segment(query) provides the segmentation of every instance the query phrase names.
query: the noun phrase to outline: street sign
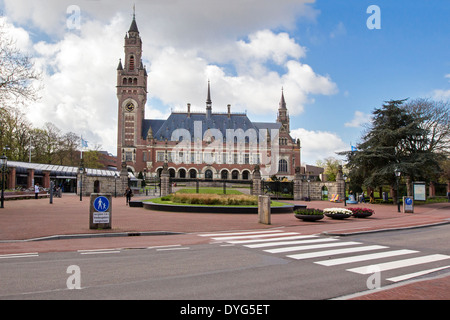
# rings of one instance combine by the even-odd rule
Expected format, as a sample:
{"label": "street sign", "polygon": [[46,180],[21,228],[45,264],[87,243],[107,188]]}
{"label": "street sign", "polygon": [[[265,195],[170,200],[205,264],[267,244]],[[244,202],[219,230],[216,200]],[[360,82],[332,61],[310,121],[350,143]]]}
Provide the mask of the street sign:
{"label": "street sign", "polygon": [[410,197],[403,197],[403,212],[406,213],[414,213],[414,208],[413,199]]}
{"label": "street sign", "polygon": [[90,229],[111,229],[112,194],[91,194],[90,201]]}

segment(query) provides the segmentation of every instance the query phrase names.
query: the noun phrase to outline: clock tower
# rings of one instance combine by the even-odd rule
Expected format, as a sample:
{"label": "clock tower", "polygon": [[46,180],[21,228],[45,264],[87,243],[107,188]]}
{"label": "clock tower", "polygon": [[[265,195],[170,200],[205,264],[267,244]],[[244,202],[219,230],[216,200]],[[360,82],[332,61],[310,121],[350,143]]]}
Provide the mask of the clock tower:
{"label": "clock tower", "polygon": [[147,98],[147,73],[142,62],[142,41],[139,32],[134,13],[133,19],[129,30],[125,36],[125,46],[124,44],[125,57],[124,61],[120,60],[117,70],[117,87],[118,109],[118,115],[117,168],[121,168],[123,162],[128,166],[136,170],[136,165],[137,159],[141,159],[142,149],[146,147],[146,142],[143,138],[142,125],[145,115],[145,106]]}

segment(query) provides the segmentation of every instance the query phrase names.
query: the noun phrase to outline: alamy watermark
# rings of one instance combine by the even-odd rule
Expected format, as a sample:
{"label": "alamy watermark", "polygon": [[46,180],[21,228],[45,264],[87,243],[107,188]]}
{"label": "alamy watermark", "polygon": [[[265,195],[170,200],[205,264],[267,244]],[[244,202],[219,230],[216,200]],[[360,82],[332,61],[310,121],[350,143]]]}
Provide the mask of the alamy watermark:
{"label": "alamy watermark", "polygon": [[379,6],[375,5],[370,5],[367,9],[367,14],[371,14],[371,16],[367,19],[366,24],[368,29],[371,30],[377,29],[381,29],[381,10]]}
{"label": "alamy watermark", "polygon": [[77,289],[81,289],[81,270],[79,266],[75,265],[72,265],[67,268],[66,273],[71,275],[67,278],[66,283],[66,285],[69,290]]}
{"label": "alamy watermark", "polygon": [[375,265],[372,265],[367,267],[367,271],[368,275],[369,273],[371,274],[367,280],[366,285],[369,290],[380,289],[381,287],[381,270],[379,266]]}
{"label": "alamy watermark", "polygon": [[69,30],[80,30],[81,28],[81,10],[79,6],[77,5],[71,5],[67,7],[66,14],[67,14],[66,25]]}
{"label": "alamy watermark", "polygon": [[172,162],[178,165],[184,163],[193,163],[198,164],[205,163],[209,165],[214,163],[231,164],[256,164],[260,165],[261,174],[266,175],[272,175],[278,173],[279,149],[279,129],[258,129],[250,128],[245,131],[241,128],[237,129],[226,129],[225,138],[222,131],[216,128],[209,128],[203,132],[202,121],[194,121],[193,136],[188,129],[180,128],[173,130],[169,140],[179,142],[167,153],[167,161]]}

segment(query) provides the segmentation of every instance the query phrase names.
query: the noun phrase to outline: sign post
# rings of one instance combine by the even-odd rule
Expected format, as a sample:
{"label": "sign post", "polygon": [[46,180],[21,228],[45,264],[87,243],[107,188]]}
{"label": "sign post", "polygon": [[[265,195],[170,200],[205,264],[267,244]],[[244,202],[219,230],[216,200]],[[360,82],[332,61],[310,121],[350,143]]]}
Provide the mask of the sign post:
{"label": "sign post", "polygon": [[90,229],[111,229],[112,207],[112,194],[101,194],[95,193],[90,195],[90,219],[89,223],[90,225]]}
{"label": "sign post", "polygon": [[412,198],[404,196],[403,199],[403,212],[406,213],[414,213],[414,202]]}

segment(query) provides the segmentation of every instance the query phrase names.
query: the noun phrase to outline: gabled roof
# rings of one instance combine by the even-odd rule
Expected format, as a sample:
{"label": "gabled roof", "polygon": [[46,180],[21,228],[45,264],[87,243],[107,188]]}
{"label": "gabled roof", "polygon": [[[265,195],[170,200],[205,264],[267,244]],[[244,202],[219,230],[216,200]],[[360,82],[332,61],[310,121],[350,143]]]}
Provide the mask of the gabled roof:
{"label": "gabled roof", "polygon": [[173,113],[165,120],[143,120],[143,138],[147,140],[147,135],[150,127],[151,127],[154,138],[159,141],[171,140],[173,132],[178,129],[186,129],[193,140],[195,124],[197,121],[201,123],[201,136],[203,137],[205,133],[208,129],[217,129],[221,132],[222,136],[226,139],[227,129],[236,130],[241,129],[244,133],[249,129],[255,129],[258,138],[260,128],[261,129],[279,129],[281,125],[280,123],[254,123],[250,121],[246,114],[230,114],[229,117],[227,113],[219,114],[211,114],[211,118],[207,118],[205,113],[191,113],[189,117],[187,113]]}

